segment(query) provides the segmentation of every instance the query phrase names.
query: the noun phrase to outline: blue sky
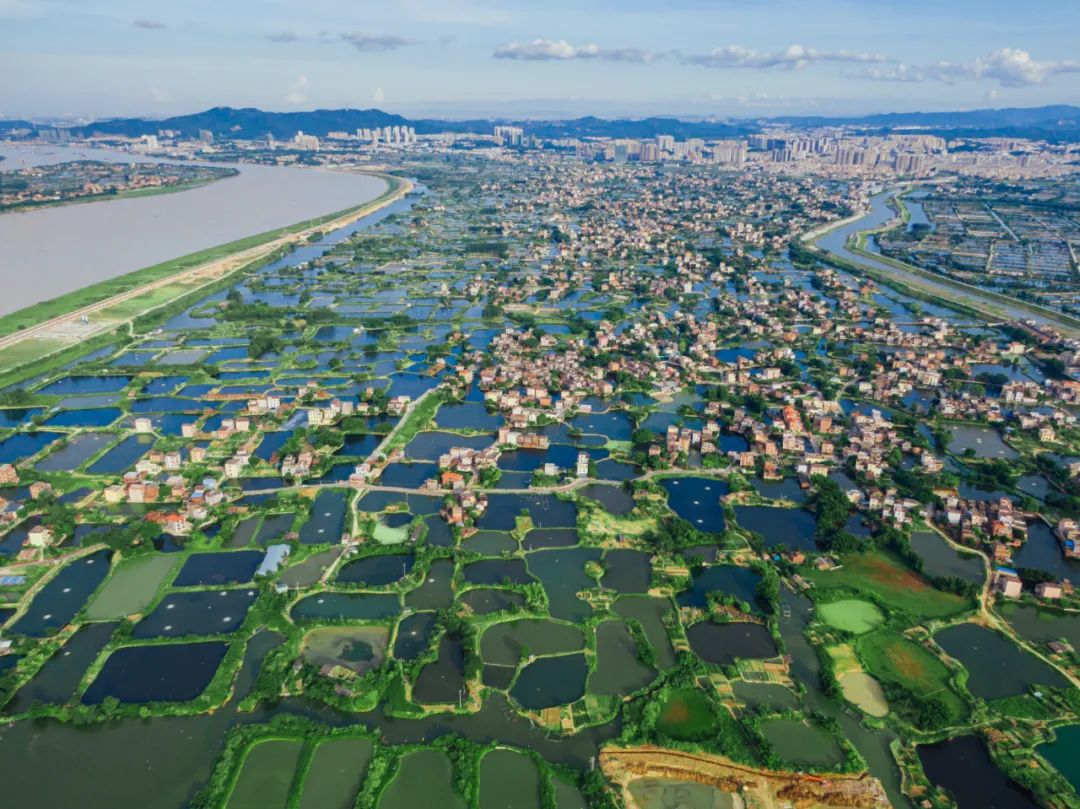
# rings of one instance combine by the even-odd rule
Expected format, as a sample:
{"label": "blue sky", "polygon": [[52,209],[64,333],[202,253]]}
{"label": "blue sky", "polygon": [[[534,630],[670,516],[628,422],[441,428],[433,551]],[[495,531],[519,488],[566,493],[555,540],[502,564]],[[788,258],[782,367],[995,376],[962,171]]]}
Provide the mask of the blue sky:
{"label": "blue sky", "polygon": [[539,0],[512,2],[477,0],[397,0],[338,2],[331,0],[193,0],[167,4],[138,0],[0,0],[0,117],[145,115],[157,117],[219,105],[252,106],[278,110],[374,106],[408,115],[548,117],[669,114],[728,116],[832,114],[1080,103],[1080,3],[1075,0],[941,0],[805,1],[775,0]]}

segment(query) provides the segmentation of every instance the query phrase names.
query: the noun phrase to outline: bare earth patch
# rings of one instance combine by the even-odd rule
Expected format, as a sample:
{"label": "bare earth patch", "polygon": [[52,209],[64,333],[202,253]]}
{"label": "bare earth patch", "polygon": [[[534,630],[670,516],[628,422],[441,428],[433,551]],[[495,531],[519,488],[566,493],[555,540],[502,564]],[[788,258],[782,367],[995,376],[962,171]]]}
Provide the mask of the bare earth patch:
{"label": "bare earth patch", "polygon": [[812,776],[789,772],[778,772],[742,766],[720,756],[687,753],[653,746],[642,746],[633,748],[608,747],[600,752],[600,763],[604,774],[621,788],[627,807],[635,807],[628,788],[630,781],[640,778],[661,778],[707,785],[724,792],[741,795],[746,804],[764,809],[830,807],[853,809],[887,809],[890,805],[880,782],[868,774],[828,774]]}

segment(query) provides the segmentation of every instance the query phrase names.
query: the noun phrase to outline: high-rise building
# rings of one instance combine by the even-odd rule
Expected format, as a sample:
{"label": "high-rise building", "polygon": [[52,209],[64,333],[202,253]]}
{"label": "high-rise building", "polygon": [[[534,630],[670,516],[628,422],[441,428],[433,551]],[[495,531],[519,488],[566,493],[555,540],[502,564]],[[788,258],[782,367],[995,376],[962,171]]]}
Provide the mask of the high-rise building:
{"label": "high-rise building", "polygon": [[65,128],[58,127],[54,128],[43,128],[39,130],[39,137],[44,140],[51,143],[67,143],[70,139],[70,131]]}
{"label": "high-rise building", "polygon": [[643,162],[655,162],[660,160],[661,156],[659,146],[655,143],[646,142],[641,144],[640,160]]}
{"label": "high-rise building", "polygon": [[866,165],[868,161],[868,154],[866,149],[860,147],[848,146],[842,146],[837,149],[835,161],[837,165],[848,166],[859,166]]}
{"label": "high-rise building", "polygon": [[718,163],[740,165],[746,161],[747,153],[747,146],[744,142],[735,140],[725,140],[716,142],[713,146],[712,152],[714,161]]}
{"label": "high-rise building", "polygon": [[499,145],[508,146],[514,146],[521,145],[524,135],[523,129],[519,127],[507,126],[496,126],[494,129],[494,137]]}
{"label": "high-rise building", "polygon": [[923,171],[924,165],[924,159],[921,154],[907,153],[897,153],[894,159],[894,169],[901,174],[917,174]]}
{"label": "high-rise building", "polygon": [[319,139],[313,135],[308,135],[299,130],[293,140],[294,147],[301,150],[319,151]]}
{"label": "high-rise building", "polygon": [[656,143],[658,147],[662,152],[671,153],[675,152],[675,138],[671,135],[658,135],[656,138]]}

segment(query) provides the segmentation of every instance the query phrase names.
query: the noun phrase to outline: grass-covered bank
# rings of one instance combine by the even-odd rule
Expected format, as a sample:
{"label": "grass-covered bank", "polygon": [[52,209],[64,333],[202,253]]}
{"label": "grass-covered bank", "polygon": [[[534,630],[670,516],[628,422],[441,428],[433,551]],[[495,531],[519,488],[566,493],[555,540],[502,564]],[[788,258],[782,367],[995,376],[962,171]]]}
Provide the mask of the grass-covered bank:
{"label": "grass-covered bank", "polygon": [[289,226],[260,233],[173,259],[119,276],[28,307],[0,318],[0,337],[8,335],[129,291],[138,287],[231,255],[260,246],[283,236],[293,234],[380,206],[399,193],[405,185],[404,180],[388,175],[376,175],[387,181],[387,189],[378,197],[365,203],[319,217],[305,220]]}

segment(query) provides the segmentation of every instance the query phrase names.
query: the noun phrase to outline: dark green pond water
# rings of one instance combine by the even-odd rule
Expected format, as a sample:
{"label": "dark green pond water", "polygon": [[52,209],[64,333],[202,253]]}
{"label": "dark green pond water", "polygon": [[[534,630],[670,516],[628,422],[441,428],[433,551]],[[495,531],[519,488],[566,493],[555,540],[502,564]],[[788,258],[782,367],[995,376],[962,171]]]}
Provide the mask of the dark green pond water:
{"label": "dark green pond water", "polygon": [[1036,750],[1069,780],[1075,790],[1080,791],[1080,725],[1067,725],[1055,728],[1055,738],[1053,742],[1039,746]]}
{"label": "dark green pond water", "polygon": [[952,657],[960,661],[968,671],[967,689],[974,695],[989,700],[1024,694],[1037,685],[1063,687],[1069,684],[1062,675],[1037,658],[1023,650],[1006,637],[976,624],[964,623],[943,629],[935,635],[935,641]]}

